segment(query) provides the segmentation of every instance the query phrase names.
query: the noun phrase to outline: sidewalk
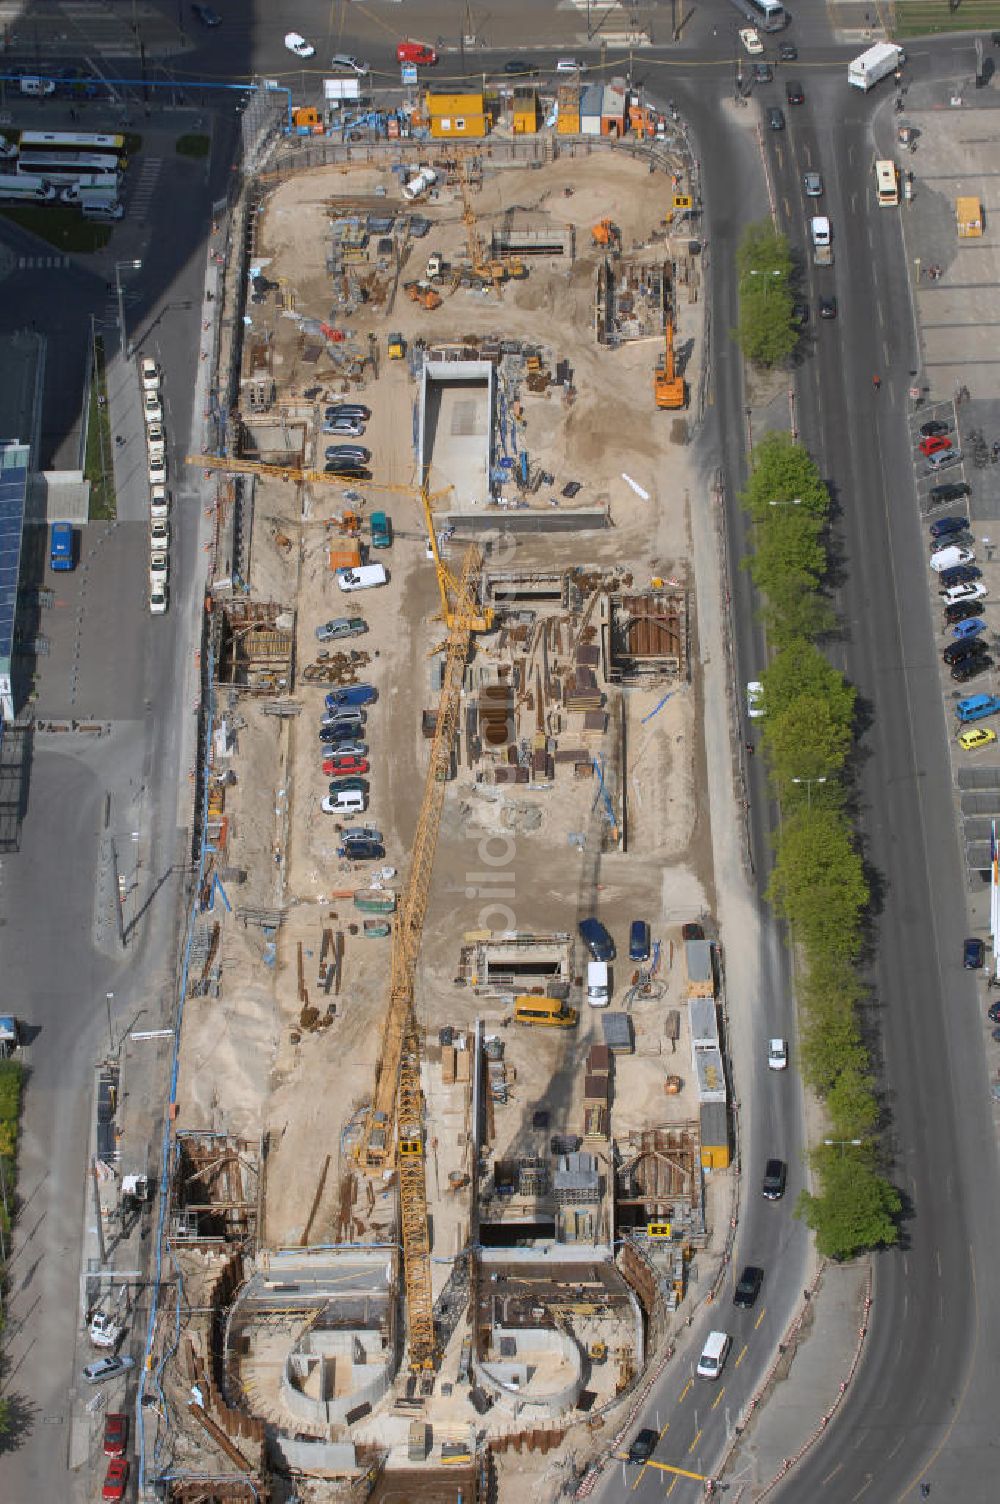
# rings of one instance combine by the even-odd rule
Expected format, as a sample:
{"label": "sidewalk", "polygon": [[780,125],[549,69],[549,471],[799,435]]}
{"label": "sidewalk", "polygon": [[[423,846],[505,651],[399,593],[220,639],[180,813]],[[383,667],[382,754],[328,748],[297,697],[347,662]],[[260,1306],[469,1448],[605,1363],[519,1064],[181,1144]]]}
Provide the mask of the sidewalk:
{"label": "sidewalk", "polygon": [[744,1432],[733,1450],[724,1471],[725,1482],[732,1488],[749,1484],[753,1500],[763,1499],[775,1490],[794,1464],[824,1432],[826,1421],[836,1409],[855,1370],[863,1343],[862,1328],[867,1325],[866,1299],[869,1295],[870,1266],[866,1259],[843,1265],[827,1264],[809,1301],[804,1303],[797,1332],[784,1343]]}

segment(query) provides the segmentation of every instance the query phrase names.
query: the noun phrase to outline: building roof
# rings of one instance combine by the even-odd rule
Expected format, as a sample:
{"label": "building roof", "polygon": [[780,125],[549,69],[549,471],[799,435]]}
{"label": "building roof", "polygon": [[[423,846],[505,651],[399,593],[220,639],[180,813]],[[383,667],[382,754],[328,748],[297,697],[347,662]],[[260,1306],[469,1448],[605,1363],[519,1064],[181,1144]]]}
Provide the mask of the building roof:
{"label": "building roof", "polygon": [[28,475],[29,447],[17,441],[0,444],[0,663],[6,664],[8,673],[12,646]]}

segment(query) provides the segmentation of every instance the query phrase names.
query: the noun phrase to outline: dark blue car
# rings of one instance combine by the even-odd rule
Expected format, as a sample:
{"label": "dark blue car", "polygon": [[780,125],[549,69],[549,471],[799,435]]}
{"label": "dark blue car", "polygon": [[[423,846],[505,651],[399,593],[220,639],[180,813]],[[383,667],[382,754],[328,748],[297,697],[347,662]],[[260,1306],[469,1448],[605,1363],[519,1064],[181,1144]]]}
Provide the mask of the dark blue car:
{"label": "dark blue car", "polygon": [[636,962],[644,962],[648,960],[650,955],[650,927],[647,921],[636,919],[630,924],[629,949],[629,959]]}
{"label": "dark blue car", "polygon": [[336,689],[326,693],[325,702],[328,710],[350,707],[362,706],[374,702],[377,697],[377,692],[371,685],[357,684]]}
{"label": "dark blue car", "polygon": [[975,937],[968,937],[964,940],[963,951],[963,965],[965,969],[979,969],[983,966],[985,959],[985,944],[982,939]]}
{"label": "dark blue car", "polygon": [[611,962],[614,956],[614,946],[611,936],[603,924],[594,917],[588,917],[579,923],[579,933],[593,961]]}
{"label": "dark blue car", "polygon": [[957,515],[938,519],[931,523],[929,530],[932,539],[937,539],[966,531],[969,526],[968,521],[964,518]]}
{"label": "dark blue car", "polygon": [[949,589],[956,585],[970,583],[981,578],[982,571],[975,565],[957,565],[940,572],[938,577],[940,588]]}

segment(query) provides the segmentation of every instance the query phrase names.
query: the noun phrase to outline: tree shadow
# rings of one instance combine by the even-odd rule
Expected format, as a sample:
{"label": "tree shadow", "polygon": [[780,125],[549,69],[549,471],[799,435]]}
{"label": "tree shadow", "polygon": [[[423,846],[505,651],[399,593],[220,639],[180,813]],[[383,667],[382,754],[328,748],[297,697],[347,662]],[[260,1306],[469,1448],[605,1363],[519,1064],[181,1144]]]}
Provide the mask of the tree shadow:
{"label": "tree shadow", "polygon": [[31,1434],[38,1414],[38,1408],[35,1403],[16,1391],[5,1393],[0,1401],[0,1457],[14,1453],[23,1447]]}

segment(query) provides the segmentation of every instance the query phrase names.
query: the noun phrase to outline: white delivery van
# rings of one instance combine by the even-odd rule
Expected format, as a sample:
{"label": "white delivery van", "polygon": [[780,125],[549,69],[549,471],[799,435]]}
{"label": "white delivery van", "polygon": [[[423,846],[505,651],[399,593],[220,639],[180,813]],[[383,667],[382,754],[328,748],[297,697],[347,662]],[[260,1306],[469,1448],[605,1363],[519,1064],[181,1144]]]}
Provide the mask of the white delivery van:
{"label": "white delivery van", "polygon": [[609,970],[607,962],[589,961],[587,968],[587,1001],[591,1007],[607,1007],[610,1000],[609,977]]}
{"label": "white delivery van", "polygon": [[716,1379],[720,1376],[731,1346],[731,1339],[727,1333],[720,1331],[713,1331],[709,1333],[697,1365],[696,1371],[699,1376],[708,1379]]}
{"label": "white delivery van", "polygon": [[825,247],[830,245],[831,241],[830,220],[825,216],[814,216],[811,220],[811,233],[814,246],[819,247]]}
{"label": "white delivery van", "polygon": [[939,573],[957,566],[974,564],[976,557],[974,550],[953,545],[940,550],[931,557],[930,564],[932,571]]}
{"label": "white delivery van", "polygon": [[325,796],[321,802],[321,807],[324,813],[341,814],[350,814],[363,813],[367,807],[367,796],[359,789],[342,789],[336,793]]}
{"label": "white delivery van", "polygon": [[386,584],[388,579],[387,571],[382,564],[370,564],[351,568],[339,569],[336,574],[337,582],[342,591],[348,592],[372,588]]}

